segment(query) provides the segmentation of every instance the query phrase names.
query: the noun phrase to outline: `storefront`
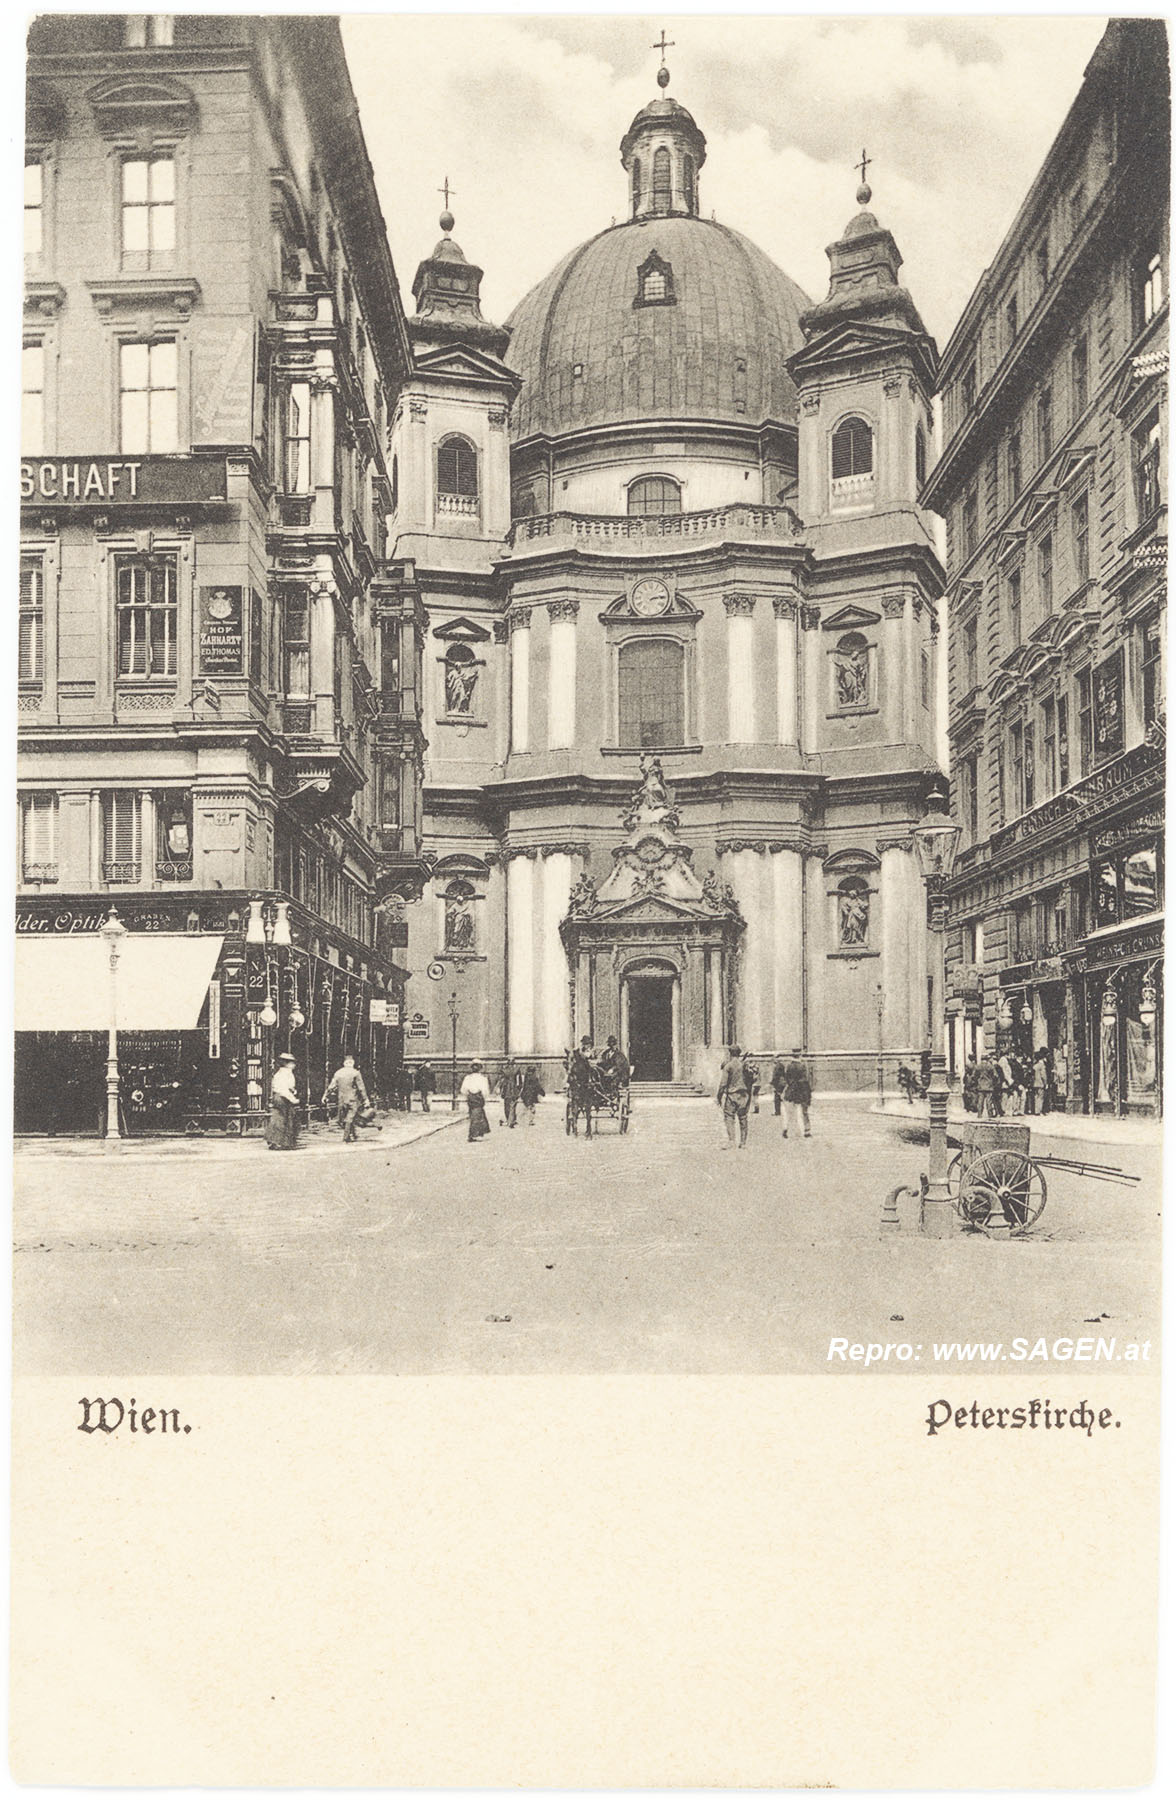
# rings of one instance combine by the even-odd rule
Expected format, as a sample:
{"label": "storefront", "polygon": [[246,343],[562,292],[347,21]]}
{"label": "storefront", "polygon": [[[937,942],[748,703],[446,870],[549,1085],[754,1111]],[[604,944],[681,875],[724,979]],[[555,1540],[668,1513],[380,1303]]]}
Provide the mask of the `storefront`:
{"label": "storefront", "polygon": [[1090,1111],[1158,1116],[1162,1108],[1164,868],[1163,808],[1153,805],[1098,829],[1091,837],[1092,929],[1074,960],[1074,972],[1082,983],[1090,1088]]}
{"label": "storefront", "polygon": [[108,948],[99,934],[111,904],[107,897],[21,899],[17,914],[15,1094],[16,1133],[100,1135],[104,1127],[107,1038],[112,1016],[117,1020],[122,1130],[129,1135],[258,1131],[264,1123],[268,1086],[276,1055],[288,1050],[295,1056],[301,1094],[316,1103],[345,1052],[353,1053],[376,1093],[387,1093],[401,1063],[404,971],[285,898],[226,894],[178,899],[130,894],[117,896],[117,911],[126,930],[112,977]]}

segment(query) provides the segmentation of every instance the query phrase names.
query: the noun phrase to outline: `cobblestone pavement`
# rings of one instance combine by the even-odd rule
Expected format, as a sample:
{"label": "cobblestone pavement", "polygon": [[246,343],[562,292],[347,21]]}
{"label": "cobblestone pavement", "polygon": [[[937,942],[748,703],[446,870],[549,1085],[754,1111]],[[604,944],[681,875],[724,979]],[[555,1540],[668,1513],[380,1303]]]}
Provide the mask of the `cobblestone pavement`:
{"label": "cobblestone pavement", "polygon": [[936,1242],[906,1231],[882,1240],[878,1227],[886,1193],[926,1165],[912,1128],[847,1100],[816,1105],[812,1140],[783,1142],[769,1107],[754,1119],[747,1150],[726,1152],[719,1114],[711,1101],[647,1103],[624,1140],[608,1128],[593,1142],[566,1139],[559,1107],[542,1107],[538,1123],[469,1144],[460,1126],[384,1154],[272,1156],[259,1146],[254,1160],[125,1162],[43,1157],[18,1160],[15,1202],[15,1359],[18,1372],[53,1375],[403,1373],[773,1373],[827,1369],[830,1336],[876,1341],[951,1341],[1115,1334],[1120,1341],[1158,1337],[1160,1155],[1154,1146],[1052,1142],[1042,1150],[1112,1162],[1144,1177],[1139,1188],[1106,1187],[1050,1172],[1050,1201],[1031,1239],[1000,1243],[969,1236]]}

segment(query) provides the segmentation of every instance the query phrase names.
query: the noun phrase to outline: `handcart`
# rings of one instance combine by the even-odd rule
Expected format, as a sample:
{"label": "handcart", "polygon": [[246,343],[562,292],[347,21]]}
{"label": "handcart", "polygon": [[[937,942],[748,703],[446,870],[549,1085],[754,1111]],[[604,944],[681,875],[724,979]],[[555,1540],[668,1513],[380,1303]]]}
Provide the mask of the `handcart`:
{"label": "handcart", "polygon": [[985,1120],[962,1128],[959,1151],[949,1166],[947,1176],[950,1197],[966,1229],[987,1235],[1024,1236],[1041,1216],[1048,1198],[1044,1167],[1054,1168],[1096,1180],[1134,1186],[1140,1179],[1114,1167],[1075,1159],[1030,1155],[1030,1127]]}

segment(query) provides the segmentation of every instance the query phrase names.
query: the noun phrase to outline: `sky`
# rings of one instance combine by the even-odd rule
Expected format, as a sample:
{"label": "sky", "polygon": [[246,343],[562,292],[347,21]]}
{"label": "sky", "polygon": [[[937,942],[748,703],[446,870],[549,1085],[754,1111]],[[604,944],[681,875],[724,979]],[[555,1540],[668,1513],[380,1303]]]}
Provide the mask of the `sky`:
{"label": "sky", "polygon": [[1101,16],[884,16],[472,14],[413,17],[375,13],[343,16],[344,41],[406,305],[417,264],[437,242],[442,182],[449,177],[457,243],[484,269],[483,311],[497,322],[572,248],[627,212],[618,142],[636,111],[657,94],[655,41],[665,27],[671,94],[690,110],[708,139],[700,180],[700,208],[755,240],[815,300],[827,288],[826,248],[856,211],[854,158],[868,150],[874,213],[893,231],[905,260],[903,278],[941,348],[1012,220],[1074,97],[1107,20]]}

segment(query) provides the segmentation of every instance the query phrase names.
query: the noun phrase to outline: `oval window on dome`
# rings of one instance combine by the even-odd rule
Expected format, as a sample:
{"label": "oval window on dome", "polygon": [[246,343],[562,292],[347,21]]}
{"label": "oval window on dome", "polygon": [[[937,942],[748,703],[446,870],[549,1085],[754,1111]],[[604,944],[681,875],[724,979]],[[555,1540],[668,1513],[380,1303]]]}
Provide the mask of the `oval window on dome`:
{"label": "oval window on dome", "polygon": [[850,417],[839,424],[832,435],[832,476],[834,480],[869,474],[873,472],[873,432],[868,423],[859,417]]}
{"label": "oval window on dome", "polygon": [[680,514],[682,510],[680,485],[671,478],[660,476],[642,477],[630,485],[628,492],[628,516],[657,517]]}

